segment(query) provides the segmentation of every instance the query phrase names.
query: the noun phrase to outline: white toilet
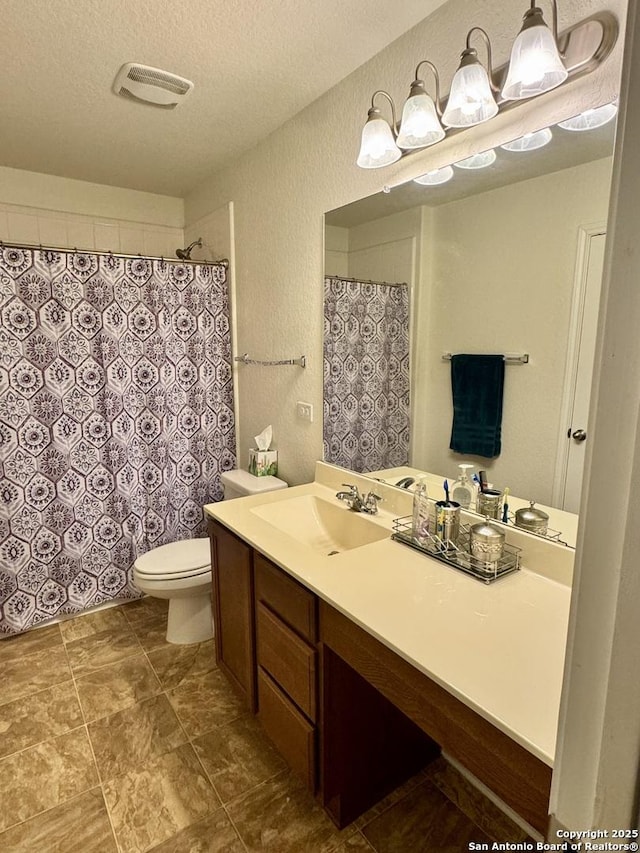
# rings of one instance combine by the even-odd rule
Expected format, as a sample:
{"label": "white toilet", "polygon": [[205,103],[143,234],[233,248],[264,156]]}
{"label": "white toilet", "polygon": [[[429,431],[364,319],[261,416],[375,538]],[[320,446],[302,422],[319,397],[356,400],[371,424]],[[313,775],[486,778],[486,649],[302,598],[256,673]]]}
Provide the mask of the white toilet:
{"label": "white toilet", "polygon": [[[176,644],[189,644],[202,642],[213,637],[213,622],[211,602],[211,586],[212,580],[209,538],[199,538],[178,541],[157,547],[138,557],[133,566],[133,581],[136,587],[149,596],[169,599],[169,606],[166,638],[168,642]],[[287,483],[275,477],[256,477],[243,470],[234,470],[220,474],[226,500],[288,487]]]}

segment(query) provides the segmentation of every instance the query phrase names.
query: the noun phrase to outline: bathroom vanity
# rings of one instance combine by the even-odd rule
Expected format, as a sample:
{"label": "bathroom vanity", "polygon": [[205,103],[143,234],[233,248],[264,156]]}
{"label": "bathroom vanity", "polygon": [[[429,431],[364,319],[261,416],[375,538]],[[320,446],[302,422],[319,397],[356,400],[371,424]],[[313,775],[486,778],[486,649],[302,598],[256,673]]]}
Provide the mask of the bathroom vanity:
{"label": "bathroom vanity", "polygon": [[[366,521],[334,498],[341,471],[319,462],[316,482],[284,491],[208,506],[214,580],[213,600],[218,663],[293,770],[316,795],[337,824],[342,827],[444,750],[543,835],[546,830],[569,602],[569,587],[555,579],[526,569],[488,586],[391,540],[391,519],[404,513],[411,496],[382,487],[387,508]],[[324,537],[314,535],[315,520],[303,525],[301,512],[320,514],[331,506]],[[369,525],[352,540],[330,536],[343,521],[346,530],[361,520]]]}

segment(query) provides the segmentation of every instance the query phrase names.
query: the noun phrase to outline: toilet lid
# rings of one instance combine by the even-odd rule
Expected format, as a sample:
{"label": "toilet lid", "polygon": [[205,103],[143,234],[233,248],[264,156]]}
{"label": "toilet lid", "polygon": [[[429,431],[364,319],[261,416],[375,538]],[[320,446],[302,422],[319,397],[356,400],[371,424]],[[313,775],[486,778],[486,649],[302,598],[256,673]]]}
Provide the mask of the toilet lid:
{"label": "toilet lid", "polygon": [[138,557],[135,562],[135,569],[139,574],[158,578],[162,577],[183,576],[187,574],[196,573],[209,569],[211,564],[209,538],[199,538],[170,543],[153,549]]}

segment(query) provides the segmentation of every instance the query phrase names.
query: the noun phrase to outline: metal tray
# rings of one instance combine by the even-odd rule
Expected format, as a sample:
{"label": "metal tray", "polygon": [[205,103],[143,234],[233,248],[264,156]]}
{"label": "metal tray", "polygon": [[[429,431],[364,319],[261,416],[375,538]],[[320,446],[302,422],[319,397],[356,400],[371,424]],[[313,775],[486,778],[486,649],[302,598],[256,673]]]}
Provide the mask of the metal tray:
{"label": "metal tray", "polygon": [[394,520],[392,538],[416,550],[487,583],[493,582],[520,569],[520,549],[505,543],[502,557],[494,564],[488,565],[473,556],[469,551],[470,525],[461,524],[457,543],[444,540],[429,532],[422,543],[415,540],[412,534],[412,516],[405,516]]}

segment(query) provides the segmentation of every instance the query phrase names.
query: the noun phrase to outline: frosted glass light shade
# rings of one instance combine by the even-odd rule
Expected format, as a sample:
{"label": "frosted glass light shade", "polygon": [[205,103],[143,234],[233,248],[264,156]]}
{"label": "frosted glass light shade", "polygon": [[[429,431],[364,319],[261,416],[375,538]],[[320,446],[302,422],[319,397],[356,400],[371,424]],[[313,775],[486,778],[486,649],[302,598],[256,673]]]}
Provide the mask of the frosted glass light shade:
{"label": "frosted glass light shade", "polygon": [[401,156],[401,152],[394,139],[389,123],[381,118],[368,119],[363,128],[360,151],[356,162],[359,167],[367,169],[380,168],[397,161]]}
{"label": "frosted glass light shade", "polygon": [[492,149],[471,156],[455,163],[454,166],[465,169],[479,169],[487,167],[493,164],[496,160],[496,152]]}
{"label": "frosted glass light shade", "polygon": [[507,151],[520,152],[532,151],[545,146],[552,140],[552,132],[550,128],[545,128],[535,132],[526,134],[510,142],[503,144],[501,147]]}
{"label": "frosted glass light shade", "polygon": [[445,166],[439,169],[433,170],[415,179],[414,182],[421,185],[432,186],[443,184],[449,181],[453,177],[454,173],[452,166]]}
{"label": "frosted glass light shade", "polygon": [[610,103],[594,109],[587,110],[567,120],[559,122],[558,126],[566,130],[580,132],[595,129],[604,125],[613,119],[617,115],[618,108],[615,103]]}
{"label": "frosted glass light shade", "polygon": [[512,48],[508,74],[502,92],[502,97],[506,100],[517,100],[532,97],[548,91],[562,84],[568,78],[568,73],[561,60],[553,34],[543,22],[523,29],[516,38]]}
{"label": "frosted glass light shade", "polygon": [[456,72],[452,81],[450,94],[445,111],[442,118],[444,125],[451,127],[468,127],[481,123],[490,119],[498,113],[498,106],[493,95],[486,70],[478,61],[467,64],[461,65]]}
{"label": "frosted glass light shade", "polygon": [[396,142],[397,146],[407,150],[425,147],[433,144],[444,138],[445,134],[438,118],[434,103],[426,93],[409,96],[404,105],[399,133]]}

